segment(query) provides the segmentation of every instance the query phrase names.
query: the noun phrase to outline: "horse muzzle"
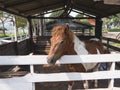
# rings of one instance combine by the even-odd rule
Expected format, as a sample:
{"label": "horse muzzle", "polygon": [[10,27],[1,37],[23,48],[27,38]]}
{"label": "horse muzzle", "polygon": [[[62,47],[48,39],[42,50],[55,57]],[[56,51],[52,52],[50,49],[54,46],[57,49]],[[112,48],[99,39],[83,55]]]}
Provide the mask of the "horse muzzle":
{"label": "horse muzzle", "polygon": [[53,65],[55,65],[56,61],[54,58],[53,56],[53,58],[49,57],[47,57],[47,63]]}

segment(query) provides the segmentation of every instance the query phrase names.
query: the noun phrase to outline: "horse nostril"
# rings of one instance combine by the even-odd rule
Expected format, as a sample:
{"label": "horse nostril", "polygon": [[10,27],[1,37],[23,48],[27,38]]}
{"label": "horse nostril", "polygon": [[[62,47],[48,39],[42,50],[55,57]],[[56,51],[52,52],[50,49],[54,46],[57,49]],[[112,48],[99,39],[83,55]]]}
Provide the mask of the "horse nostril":
{"label": "horse nostril", "polygon": [[60,43],[61,44],[65,43],[64,42],[63,39]]}
{"label": "horse nostril", "polygon": [[58,59],[54,56],[55,57],[47,57],[47,63],[52,65],[56,65],[55,64],[57,60]]}
{"label": "horse nostril", "polygon": [[51,61],[49,57],[47,57],[47,63],[50,64],[50,60]]}
{"label": "horse nostril", "polygon": [[51,58],[47,57],[47,63],[49,64],[53,64],[53,60]]}

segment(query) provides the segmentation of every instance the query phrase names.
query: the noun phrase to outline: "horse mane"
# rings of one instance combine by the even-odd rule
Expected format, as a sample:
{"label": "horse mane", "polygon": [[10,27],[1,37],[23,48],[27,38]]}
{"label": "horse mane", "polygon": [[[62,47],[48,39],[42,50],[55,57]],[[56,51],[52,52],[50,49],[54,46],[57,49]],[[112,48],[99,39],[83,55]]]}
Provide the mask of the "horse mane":
{"label": "horse mane", "polygon": [[65,25],[55,25],[52,31],[52,37],[58,37],[58,36],[62,38],[64,38],[65,41],[67,45],[70,45],[72,42],[73,44],[74,34],[70,29],[69,31],[69,26]]}

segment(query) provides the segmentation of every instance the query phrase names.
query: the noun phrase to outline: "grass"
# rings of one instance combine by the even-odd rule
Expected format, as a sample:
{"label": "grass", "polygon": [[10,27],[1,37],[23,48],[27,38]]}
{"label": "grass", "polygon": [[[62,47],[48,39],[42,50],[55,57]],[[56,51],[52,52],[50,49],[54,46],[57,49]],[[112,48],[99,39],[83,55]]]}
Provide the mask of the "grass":
{"label": "grass", "polygon": [[[6,34],[4,37],[4,34],[0,33],[0,38],[7,37],[11,37],[15,35],[13,34]],[[23,35],[28,33],[24,32],[26,33],[24,33],[20,32],[17,36]]]}
{"label": "grass", "polygon": [[114,43],[110,45],[117,47],[120,47],[120,43]]}
{"label": "grass", "polygon": [[107,31],[112,32],[120,32],[120,29],[110,29]]}
{"label": "grass", "polygon": [[4,36],[5,35],[0,33],[0,38],[7,37],[15,36],[12,34],[7,34]]}

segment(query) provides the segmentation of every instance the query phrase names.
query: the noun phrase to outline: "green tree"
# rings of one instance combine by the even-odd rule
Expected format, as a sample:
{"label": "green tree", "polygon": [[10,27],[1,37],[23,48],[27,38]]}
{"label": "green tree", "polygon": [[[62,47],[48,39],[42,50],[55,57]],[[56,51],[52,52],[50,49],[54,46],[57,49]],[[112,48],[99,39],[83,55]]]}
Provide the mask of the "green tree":
{"label": "green tree", "polygon": [[74,17],[83,17],[85,15],[81,14],[78,14]]}
{"label": "green tree", "polygon": [[[80,19],[81,22],[89,23],[88,19]],[[84,14],[78,14],[74,17],[84,17]]]}
{"label": "green tree", "polygon": [[26,32],[24,30],[27,25],[27,19],[24,18],[19,16],[15,16],[16,20],[15,18],[16,22],[15,20],[16,24],[17,29],[18,28],[22,28],[24,34]]}
{"label": "green tree", "polygon": [[6,29],[5,28],[5,24],[7,20],[11,17],[11,14],[1,11],[0,12],[0,21],[2,25],[2,29],[4,36],[6,35],[5,31]]}
{"label": "green tree", "polygon": [[58,11],[51,13],[50,17],[57,17],[61,15],[64,11],[65,10],[62,10]]}
{"label": "green tree", "polygon": [[110,23],[113,27],[118,28],[120,27],[120,13],[112,16],[110,16]]}
{"label": "green tree", "polygon": [[103,18],[103,29],[107,31],[108,30],[114,28],[119,29],[120,27],[120,13],[115,15],[110,16],[107,18]]}

